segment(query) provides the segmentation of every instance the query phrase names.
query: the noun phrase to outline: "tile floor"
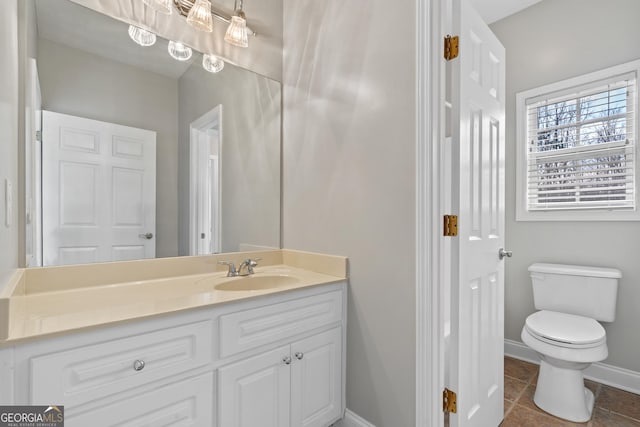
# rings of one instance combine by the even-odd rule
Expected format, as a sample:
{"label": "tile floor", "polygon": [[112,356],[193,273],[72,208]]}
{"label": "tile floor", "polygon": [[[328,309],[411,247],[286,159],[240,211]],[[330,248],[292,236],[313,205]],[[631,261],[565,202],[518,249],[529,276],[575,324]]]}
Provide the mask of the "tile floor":
{"label": "tile floor", "polygon": [[609,427],[640,427],[640,396],[591,381],[585,381],[586,386],[592,390],[596,398],[594,412],[591,420],[586,423],[573,423],[551,416],[536,407],[533,400],[537,378],[538,366],[527,362],[505,357],[504,398],[505,417],[500,427],[562,427],[566,426]]}

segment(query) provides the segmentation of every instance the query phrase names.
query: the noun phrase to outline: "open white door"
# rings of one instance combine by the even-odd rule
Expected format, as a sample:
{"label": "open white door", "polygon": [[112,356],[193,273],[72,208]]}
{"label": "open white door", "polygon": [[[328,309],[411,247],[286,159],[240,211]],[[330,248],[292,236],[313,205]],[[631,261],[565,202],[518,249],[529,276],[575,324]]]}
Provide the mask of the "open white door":
{"label": "open white door", "polygon": [[27,62],[27,71],[25,77],[25,199],[25,265],[29,267],[42,266],[41,229],[41,217],[40,213],[41,207],[40,189],[41,183],[41,117],[42,109],[41,94],[36,60],[30,57]]}
{"label": "open white door", "polygon": [[222,105],[218,105],[190,124],[190,184],[189,255],[204,255],[221,252],[221,212],[220,155],[222,143]]}
{"label": "open white door", "polygon": [[155,206],[156,132],[51,112],[43,110],[43,186],[43,262],[44,266],[141,259],[155,257]]}
{"label": "open white door", "polygon": [[504,245],[504,227],[505,205],[504,189],[505,103],[505,49],[478,14],[472,9],[467,0],[453,0],[453,33],[459,36],[459,56],[449,63],[452,112],[452,211],[458,215],[458,237],[452,238],[451,276],[451,323],[449,380],[446,386],[457,393],[457,413],[450,415],[450,426],[497,427],[503,418],[504,290],[504,260],[499,259],[499,251]]}

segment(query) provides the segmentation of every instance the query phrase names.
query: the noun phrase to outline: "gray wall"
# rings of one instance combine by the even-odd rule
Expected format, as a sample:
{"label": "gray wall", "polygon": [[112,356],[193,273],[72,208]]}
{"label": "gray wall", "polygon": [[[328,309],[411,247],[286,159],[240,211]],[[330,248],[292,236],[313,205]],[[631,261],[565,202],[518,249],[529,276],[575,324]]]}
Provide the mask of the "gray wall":
{"label": "gray wall", "polygon": [[156,257],[176,256],[178,252],[177,176],[178,166],[178,80],[152,73],[43,39],[38,39],[38,67],[42,96],[43,109],[56,112],[156,131],[157,176],[156,181]]}
{"label": "gray wall", "polygon": [[[0,64],[0,118],[0,280],[0,291],[4,286],[18,266],[18,237],[19,233],[18,214],[18,90],[18,11],[17,0],[3,1],[0,11],[0,51],[4,57]],[[12,221],[12,226],[5,227],[5,201],[4,182],[8,178],[13,184],[13,195],[14,203]]]}
{"label": "gray wall", "polygon": [[280,83],[240,68],[228,65],[219,73],[213,74],[206,71],[196,62],[179,78],[180,180],[180,254],[187,254],[189,241],[189,137],[190,123],[222,103],[222,141],[220,162],[221,174],[221,219],[222,225],[221,252],[237,252],[241,243],[280,248],[280,179],[281,87]]}
{"label": "gray wall", "polygon": [[283,211],[284,247],[349,256],[349,294],[347,344],[347,407],[379,427],[409,427],[415,425],[415,169],[415,32],[414,19],[415,1],[397,0],[391,8],[387,0],[353,2],[338,0],[284,0],[284,64],[283,68],[284,110],[283,114],[284,162]]}
{"label": "gray wall", "polygon": [[564,79],[640,58],[640,26],[637,21],[640,14],[640,3],[636,0],[544,0],[531,8],[493,24],[492,28],[505,47],[507,54],[507,110],[506,151],[507,248],[514,251],[514,256],[506,263],[505,338],[519,341],[525,318],[534,311],[531,283],[526,269],[533,262],[570,263],[620,268],[623,274],[618,293],[617,318],[613,324],[605,325],[610,353],[606,363],[640,372],[640,309],[640,222],[515,222],[515,176],[516,168],[515,93]]}

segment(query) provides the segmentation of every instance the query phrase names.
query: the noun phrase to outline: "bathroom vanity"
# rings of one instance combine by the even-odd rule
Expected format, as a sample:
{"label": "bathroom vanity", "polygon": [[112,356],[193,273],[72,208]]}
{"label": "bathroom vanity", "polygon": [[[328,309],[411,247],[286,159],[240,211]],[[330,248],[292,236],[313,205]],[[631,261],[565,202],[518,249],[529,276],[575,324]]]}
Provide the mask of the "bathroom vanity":
{"label": "bathroom vanity", "polygon": [[[64,405],[66,426],[141,425],[237,426],[242,425],[266,427],[301,426],[325,427],[341,418],[345,407],[346,258],[283,250],[257,252],[50,268],[21,270],[10,289],[0,299],[2,340],[0,346],[0,401],[4,404]],[[240,261],[247,258],[263,258],[252,276],[228,278],[216,261],[227,260]],[[47,277],[51,289],[43,288]],[[100,269],[112,272],[101,276]],[[198,274],[183,274],[187,270]]]}

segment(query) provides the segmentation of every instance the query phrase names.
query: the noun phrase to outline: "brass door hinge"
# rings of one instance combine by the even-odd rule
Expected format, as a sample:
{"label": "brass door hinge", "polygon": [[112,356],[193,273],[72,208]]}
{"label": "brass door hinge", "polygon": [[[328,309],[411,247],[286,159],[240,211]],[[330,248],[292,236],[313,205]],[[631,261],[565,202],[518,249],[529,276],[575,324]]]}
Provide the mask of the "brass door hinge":
{"label": "brass door hinge", "polygon": [[458,219],[457,215],[444,215],[443,226],[443,235],[447,237],[458,236]]}
{"label": "brass door hinge", "polygon": [[454,59],[458,57],[459,51],[459,36],[453,36],[447,35],[444,39],[444,58],[448,61]]}
{"label": "brass door hinge", "polygon": [[457,413],[457,397],[456,393],[446,388],[445,388],[443,392],[443,411],[449,413]]}

